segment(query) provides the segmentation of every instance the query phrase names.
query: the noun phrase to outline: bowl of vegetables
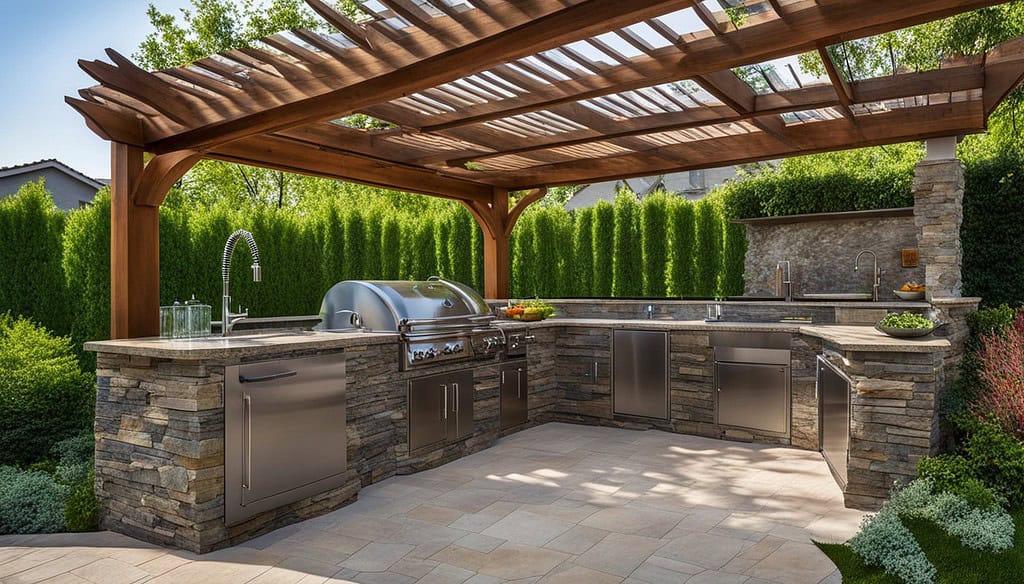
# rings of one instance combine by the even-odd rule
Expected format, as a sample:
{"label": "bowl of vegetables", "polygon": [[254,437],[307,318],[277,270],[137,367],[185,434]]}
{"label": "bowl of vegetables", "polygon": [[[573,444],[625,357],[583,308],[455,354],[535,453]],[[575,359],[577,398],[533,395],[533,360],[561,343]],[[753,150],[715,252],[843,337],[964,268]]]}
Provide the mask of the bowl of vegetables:
{"label": "bowl of vegetables", "polygon": [[899,313],[893,312],[888,314],[875,325],[876,330],[893,337],[900,338],[913,338],[926,336],[935,330],[937,323],[918,314],[907,312]]}
{"label": "bowl of vegetables", "polygon": [[541,321],[554,315],[555,311],[554,307],[538,299],[534,299],[520,303],[505,309],[505,313],[510,319],[525,321]]}

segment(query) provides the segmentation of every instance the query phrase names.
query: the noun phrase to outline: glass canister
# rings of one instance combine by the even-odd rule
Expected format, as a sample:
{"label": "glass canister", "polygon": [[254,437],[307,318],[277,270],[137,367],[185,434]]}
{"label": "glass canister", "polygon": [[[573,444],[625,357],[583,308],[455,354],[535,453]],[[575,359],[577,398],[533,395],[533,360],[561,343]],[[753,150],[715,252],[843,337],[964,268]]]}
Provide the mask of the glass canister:
{"label": "glass canister", "polygon": [[202,337],[211,335],[211,329],[212,307],[197,300],[193,294],[191,299],[185,302],[187,313],[188,329],[190,337]]}
{"label": "glass canister", "polygon": [[160,338],[173,338],[174,328],[173,306],[160,306]]}
{"label": "glass canister", "polygon": [[187,307],[177,300],[171,306],[173,318],[173,327],[172,338],[187,338],[189,335],[188,330]]}

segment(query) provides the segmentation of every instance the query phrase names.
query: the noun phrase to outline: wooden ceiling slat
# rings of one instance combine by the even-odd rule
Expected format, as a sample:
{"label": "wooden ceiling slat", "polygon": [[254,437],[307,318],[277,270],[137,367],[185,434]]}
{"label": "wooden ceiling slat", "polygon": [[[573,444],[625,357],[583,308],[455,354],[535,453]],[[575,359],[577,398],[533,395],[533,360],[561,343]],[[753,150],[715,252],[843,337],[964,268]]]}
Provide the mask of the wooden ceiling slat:
{"label": "wooden ceiling slat", "polygon": [[363,28],[349,19],[321,0],[305,0],[306,3],[322,18],[329,24],[342,33],[350,40],[357,45],[368,51],[372,51],[373,47],[367,39],[366,32]]}
{"label": "wooden ceiling slat", "polygon": [[855,117],[852,111],[851,107],[853,103],[853,94],[847,81],[842,76],[838,70],[830,54],[824,45],[819,45],[818,49],[818,53],[823,63],[830,81],[840,102],[839,106],[841,113],[851,121],[855,121]]}
{"label": "wooden ceiling slat", "polygon": [[267,110],[252,113],[213,124],[206,124],[174,136],[169,136],[149,146],[153,151],[167,151],[201,146],[206,147],[245,137],[341,116],[408,93],[437,85],[482,70],[606,30],[655,16],[679,5],[679,0],[633,0],[625,10],[619,0],[588,0],[566,7],[555,0],[529,0],[522,3],[539,7],[543,14],[510,29],[502,30],[459,48],[445,51],[393,71],[337,89],[326,90],[317,95]]}
{"label": "wooden ceiling slat", "polygon": [[726,31],[726,24],[718,20],[715,16],[700,0],[693,4],[693,9],[698,18],[702,21],[704,25],[716,35],[723,35]]}

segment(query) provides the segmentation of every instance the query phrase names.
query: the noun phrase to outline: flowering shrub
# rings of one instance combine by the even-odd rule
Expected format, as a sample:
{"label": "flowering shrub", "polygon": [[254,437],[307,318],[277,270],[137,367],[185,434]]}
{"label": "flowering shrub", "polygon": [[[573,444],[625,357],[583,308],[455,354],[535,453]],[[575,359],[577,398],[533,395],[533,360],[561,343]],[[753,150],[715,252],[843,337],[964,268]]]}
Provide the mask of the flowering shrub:
{"label": "flowering shrub", "polygon": [[980,376],[982,383],[975,400],[970,406],[970,410],[979,420],[993,419],[1004,429],[1020,438],[1024,438],[1024,311],[1019,311],[1011,326],[1001,333],[993,332],[982,337],[982,346],[980,351],[981,365]]}

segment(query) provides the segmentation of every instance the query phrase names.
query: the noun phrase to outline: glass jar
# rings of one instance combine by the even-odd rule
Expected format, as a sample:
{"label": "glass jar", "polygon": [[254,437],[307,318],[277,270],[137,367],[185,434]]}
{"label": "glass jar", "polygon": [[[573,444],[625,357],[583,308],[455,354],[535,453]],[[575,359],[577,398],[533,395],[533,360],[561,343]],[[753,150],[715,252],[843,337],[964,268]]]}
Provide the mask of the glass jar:
{"label": "glass jar", "polygon": [[160,306],[160,338],[173,338],[174,326],[173,306]]}
{"label": "glass jar", "polygon": [[188,330],[187,307],[177,300],[172,304],[173,326],[172,338],[187,338],[189,335]]}
{"label": "glass jar", "polygon": [[193,337],[202,337],[211,335],[211,327],[212,307],[201,303],[193,294],[191,299],[185,302],[187,312],[188,330],[188,336]]}

